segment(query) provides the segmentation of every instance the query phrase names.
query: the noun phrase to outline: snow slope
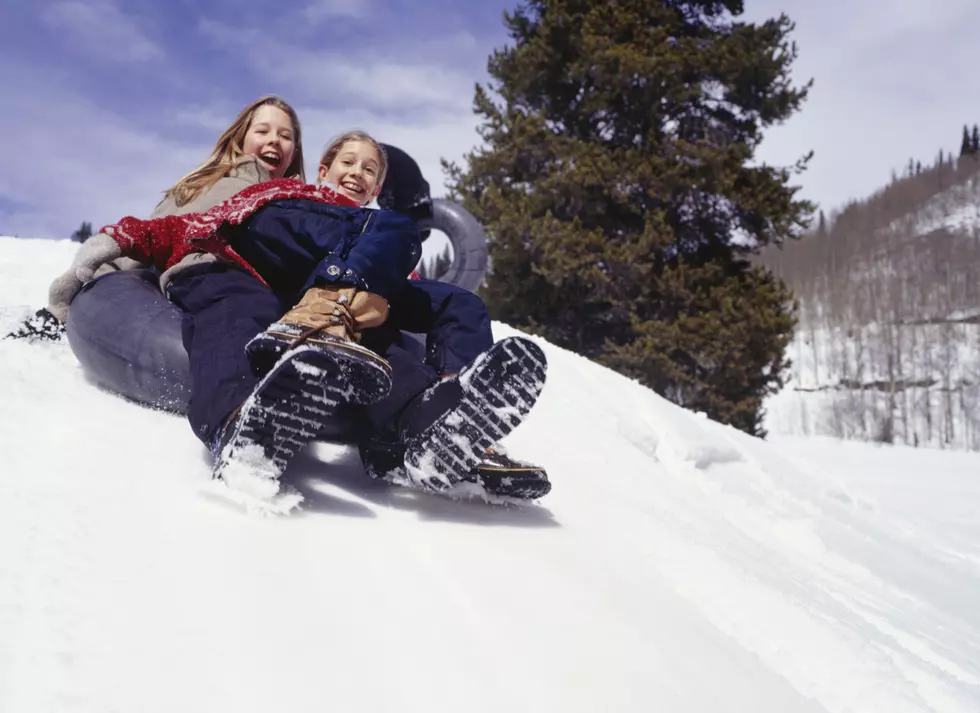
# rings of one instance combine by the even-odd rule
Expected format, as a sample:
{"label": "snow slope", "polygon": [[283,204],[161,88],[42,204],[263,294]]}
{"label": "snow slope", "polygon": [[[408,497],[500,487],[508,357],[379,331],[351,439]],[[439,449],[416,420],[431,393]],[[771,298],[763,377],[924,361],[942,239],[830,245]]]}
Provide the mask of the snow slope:
{"label": "snow slope", "polygon": [[[621,711],[732,712],[980,711],[980,455],[782,437],[768,444],[684,411],[621,376],[542,341],[550,361],[549,381],[536,410],[505,443],[514,455],[547,464],[555,490],[539,504],[520,507],[451,500],[372,483],[346,448],[318,443],[285,474],[306,495],[304,510],[285,518],[252,518],[209,494],[207,456],[182,419],[128,403],[89,384],[66,344],[44,345],[0,340],[4,400],[0,447],[0,710],[6,713],[229,711]],[[71,260],[72,244],[0,238],[0,334],[45,302],[46,283]],[[514,331],[496,323],[497,338]]]}

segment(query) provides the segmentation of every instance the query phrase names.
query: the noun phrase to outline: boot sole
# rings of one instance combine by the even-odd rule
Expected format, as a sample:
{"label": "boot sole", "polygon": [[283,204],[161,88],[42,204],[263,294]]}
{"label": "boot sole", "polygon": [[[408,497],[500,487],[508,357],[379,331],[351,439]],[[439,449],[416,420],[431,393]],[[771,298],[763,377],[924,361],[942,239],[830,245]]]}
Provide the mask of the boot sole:
{"label": "boot sole", "polygon": [[499,341],[475,363],[460,373],[461,397],[457,405],[416,436],[407,440],[405,446],[405,465],[409,475],[419,485],[436,490],[443,490],[456,484],[480,462],[488,448],[502,439],[521,423],[536,401],[545,383],[547,361],[542,349],[528,339],[513,337]]}
{"label": "boot sole", "polygon": [[[332,417],[340,403],[368,403],[365,399],[383,396],[376,383],[367,384],[370,390],[368,394],[363,393],[364,383],[352,379],[350,365],[335,355],[313,346],[303,345],[292,350],[276,364],[260,382],[237,416],[235,429],[216,461],[213,474],[218,479],[230,464],[248,445],[262,448],[264,459],[273,468],[263,477],[276,481],[290,460],[319,434],[325,422]],[[261,468],[263,459],[255,455],[245,455],[239,459]]]}
{"label": "boot sole", "polygon": [[[384,398],[391,390],[391,368],[387,361],[372,351],[353,342],[345,342],[330,338],[311,337],[304,343],[329,354],[331,359],[337,363],[342,372],[342,377],[352,386],[352,403],[371,404]],[[297,338],[295,334],[267,331],[256,336],[246,345],[245,350],[254,373],[261,377],[271,369],[290,349],[289,345]]]}

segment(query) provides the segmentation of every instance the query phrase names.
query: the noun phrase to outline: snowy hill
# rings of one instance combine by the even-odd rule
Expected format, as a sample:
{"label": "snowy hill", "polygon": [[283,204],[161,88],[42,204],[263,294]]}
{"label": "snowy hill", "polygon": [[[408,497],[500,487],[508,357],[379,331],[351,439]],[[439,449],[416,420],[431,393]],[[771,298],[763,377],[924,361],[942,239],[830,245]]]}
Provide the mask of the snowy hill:
{"label": "snowy hill", "polygon": [[907,230],[914,236],[927,236],[941,230],[976,237],[980,228],[980,176],[975,175],[965,180],[939,192],[920,207],[890,225],[888,229],[896,231]]}
{"label": "snowy hill", "polygon": [[[772,432],[800,435],[821,435],[980,451],[980,241],[980,175],[975,173],[933,195],[908,213],[871,232],[854,227],[823,238],[810,236],[786,251],[796,259],[783,257],[783,276],[801,299],[800,324],[787,353],[793,362],[787,386],[767,403],[766,427]],[[873,224],[876,208],[904,205],[899,198],[867,204],[851,222]]]}
{"label": "snowy hill", "polygon": [[[303,511],[267,520],[248,516],[209,495],[207,455],[182,418],[130,404],[89,384],[66,344],[36,345],[0,339],[4,392],[0,451],[0,710],[11,713],[114,711],[428,711],[668,711],[681,713],[911,711],[974,712],[980,709],[980,456],[791,438],[763,442],[689,413],[607,369],[541,341],[550,361],[549,381],[534,413],[505,443],[513,454],[547,465],[555,490],[538,504],[519,507],[450,500],[373,483],[345,448],[318,443],[285,474],[307,496]],[[44,301],[47,282],[68,264],[75,245],[0,237],[0,333],[6,333]],[[514,331],[496,323],[497,338]]]}

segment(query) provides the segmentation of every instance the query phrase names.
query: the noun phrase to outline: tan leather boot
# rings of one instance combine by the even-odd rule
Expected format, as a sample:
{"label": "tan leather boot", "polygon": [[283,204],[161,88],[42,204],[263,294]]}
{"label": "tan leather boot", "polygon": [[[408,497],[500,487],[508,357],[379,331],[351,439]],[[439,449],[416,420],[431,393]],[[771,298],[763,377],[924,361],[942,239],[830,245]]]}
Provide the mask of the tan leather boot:
{"label": "tan leather boot", "polygon": [[341,287],[311,287],[290,311],[252,340],[245,348],[254,372],[262,376],[288,351],[304,343],[326,350],[337,356],[338,360],[359,371],[381,371],[389,379],[391,368],[387,361],[371,350],[359,344],[362,330],[382,325],[386,321],[389,311],[387,302],[381,296],[349,286]]}
{"label": "tan leather boot", "polygon": [[363,329],[379,326],[386,321],[389,310],[387,302],[380,296],[351,287],[331,288],[315,287],[308,290],[298,304],[279,320],[280,324],[292,325],[302,328],[304,333],[311,330],[343,341],[360,341],[360,334]]}

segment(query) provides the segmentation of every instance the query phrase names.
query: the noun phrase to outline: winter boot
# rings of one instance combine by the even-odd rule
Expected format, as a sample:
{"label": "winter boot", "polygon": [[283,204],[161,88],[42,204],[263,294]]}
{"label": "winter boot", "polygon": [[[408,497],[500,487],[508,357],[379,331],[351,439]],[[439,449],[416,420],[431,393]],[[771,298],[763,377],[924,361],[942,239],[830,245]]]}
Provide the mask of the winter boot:
{"label": "winter boot", "polygon": [[[499,446],[490,447],[475,468],[460,477],[460,483],[474,483],[490,495],[526,500],[536,500],[548,494],[552,487],[544,467],[510,458]],[[404,446],[397,443],[374,440],[358,444],[365,472],[371,477],[396,485],[412,486],[404,464]]]}
{"label": "winter boot", "polygon": [[418,487],[440,491],[455,485],[483,459],[489,447],[499,441],[521,423],[536,401],[544,385],[547,363],[543,351],[533,342],[525,338],[511,337],[499,341],[454,376],[440,380],[414,399],[400,416],[398,428],[401,442],[405,448],[404,462],[409,478]]}
{"label": "winter boot", "polygon": [[519,461],[511,457],[498,445],[488,449],[483,458],[477,465],[475,469],[465,476],[463,480],[475,482],[490,494],[528,500],[538,499],[548,494],[552,487],[544,468],[527,462]]}
{"label": "winter boot", "polygon": [[46,308],[41,308],[32,316],[23,321],[19,328],[5,335],[4,339],[22,339],[30,341],[59,341],[66,332],[66,325],[60,321]]}
{"label": "winter boot", "polygon": [[211,446],[214,459],[213,477],[225,481],[229,487],[253,503],[273,503],[279,491],[279,478],[291,459],[318,435],[324,422],[349,395],[349,372],[345,363],[337,360],[333,354],[314,345],[304,344],[291,349],[269,371],[239,408],[230,416]]}
{"label": "winter boot", "polygon": [[388,305],[384,299],[369,292],[359,291],[354,287],[316,287],[308,289],[298,304],[279,320],[249,342],[245,349],[254,373],[258,376],[265,374],[288,351],[303,343],[318,348],[333,359],[347,378],[348,389],[347,400],[351,403],[372,403],[384,397],[391,388],[391,367],[385,359],[358,343],[361,329],[382,325],[388,316]]}

